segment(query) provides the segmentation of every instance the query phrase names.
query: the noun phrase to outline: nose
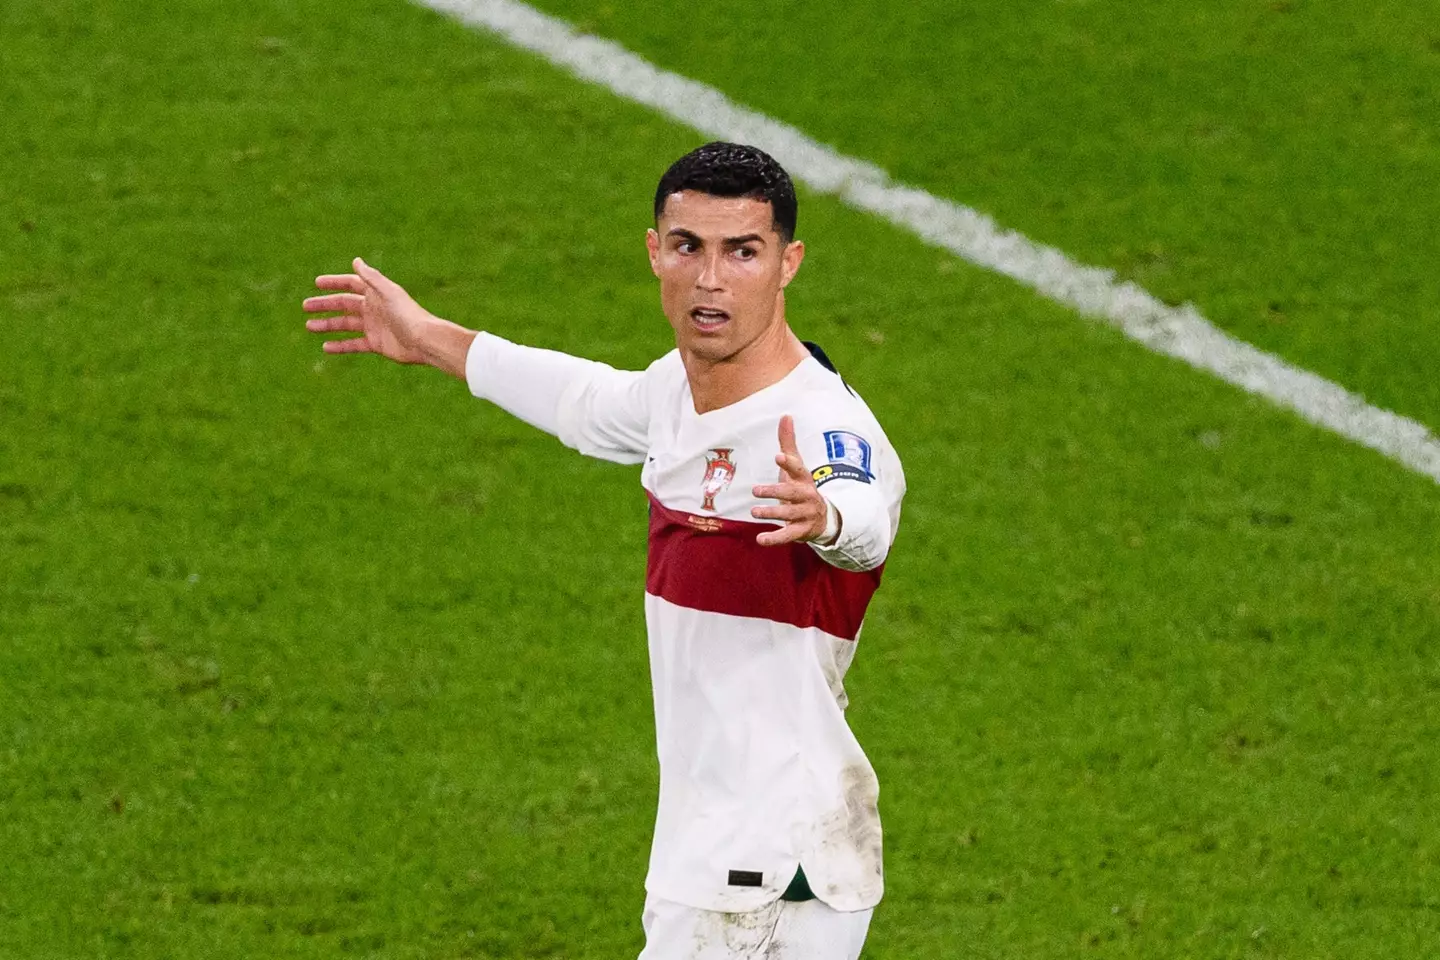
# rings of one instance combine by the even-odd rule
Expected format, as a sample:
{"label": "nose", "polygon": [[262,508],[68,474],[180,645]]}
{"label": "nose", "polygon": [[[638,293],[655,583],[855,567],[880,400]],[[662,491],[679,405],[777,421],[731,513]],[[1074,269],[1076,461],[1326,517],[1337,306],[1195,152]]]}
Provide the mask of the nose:
{"label": "nose", "polygon": [[704,257],[701,269],[696,278],[696,288],[711,292],[716,292],[724,288],[720,278],[720,257],[718,253],[710,253]]}

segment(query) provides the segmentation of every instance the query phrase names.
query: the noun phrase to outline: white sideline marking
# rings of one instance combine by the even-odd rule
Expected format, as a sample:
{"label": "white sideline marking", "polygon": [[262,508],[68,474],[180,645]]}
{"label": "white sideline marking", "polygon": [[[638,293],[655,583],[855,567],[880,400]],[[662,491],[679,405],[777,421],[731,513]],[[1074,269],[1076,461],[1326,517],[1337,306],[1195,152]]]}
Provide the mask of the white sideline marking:
{"label": "white sideline marking", "polygon": [[837,195],[848,205],[877,215],[970,262],[995,270],[1082,314],[1107,321],[1149,349],[1184,361],[1299,414],[1303,418],[1390,457],[1440,483],[1440,440],[1422,424],[1371,405],[1340,386],[1226,334],[1207,322],[1192,305],[1168,306],[1135,284],[1117,281],[1110,270],[1075,263],[1062,252],[1002,228],[986,215],[913,187],[893,183],[885,170],[837,152],[790,126],[740,106],[715,89],[657,67],[611,41],[579,33],[568,24],[515,0],[414,0],[420,4],[491,32],[623,97],[644,104],[708,136],[755,145],[771,154],[793,175],[817,191]]}

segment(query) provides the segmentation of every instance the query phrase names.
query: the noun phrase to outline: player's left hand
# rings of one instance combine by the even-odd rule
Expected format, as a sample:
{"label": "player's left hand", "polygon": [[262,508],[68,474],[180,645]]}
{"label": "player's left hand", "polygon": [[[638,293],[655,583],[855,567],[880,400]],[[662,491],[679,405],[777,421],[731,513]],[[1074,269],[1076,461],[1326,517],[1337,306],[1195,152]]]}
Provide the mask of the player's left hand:
{"label": "player's left hand", "polygon": [[777,506],[756,506],[750,511],[755,518],[781,520],[785,524],[778,529],[758,534],[758,544],[769,546],[799,541],[819,540],[824,536],[829,505],[821,495],[811,474],[806,468],[799,454],[792,416],[786,415],[779,421],[778,436],[780,450],[775,459],[780,471],[778,483],[768,485],[756,485],[751,491],[756,498],[780,500]]}

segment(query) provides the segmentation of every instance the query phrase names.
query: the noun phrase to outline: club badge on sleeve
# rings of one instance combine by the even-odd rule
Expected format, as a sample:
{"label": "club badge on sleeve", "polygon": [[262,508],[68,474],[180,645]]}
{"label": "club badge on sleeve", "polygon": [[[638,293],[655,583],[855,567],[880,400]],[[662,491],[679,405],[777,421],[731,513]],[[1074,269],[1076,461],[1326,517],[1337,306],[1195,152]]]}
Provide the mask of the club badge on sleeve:
{"label": "club badge on sleeve", "polygon": [[823,434],[828,462],[812,471],[812,476],[818,487],[834,479],[851,479],[866,483],[872,481],[871,463],[872,451],[868,442],[856,434],[846,431],[828,431]]}
{"label": "club badge on sleeve", "polygon": [[703,477],[701,490],[703,498],[702,509],[715,512],[714,499],[724,488],[728,486],[735,476],[736,468],[732,458],[733,448],[714,448],[706,454],[706,469]]}

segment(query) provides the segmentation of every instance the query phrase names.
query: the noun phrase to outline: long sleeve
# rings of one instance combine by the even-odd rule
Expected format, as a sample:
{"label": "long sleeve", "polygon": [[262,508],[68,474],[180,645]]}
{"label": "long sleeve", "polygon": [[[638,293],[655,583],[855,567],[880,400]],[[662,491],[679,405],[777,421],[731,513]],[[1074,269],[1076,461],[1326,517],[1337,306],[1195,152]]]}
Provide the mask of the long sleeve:
{"label": "long sleeve", "polygon": [[877,424],[872,423],[857,424],[853,428],[816,432],[800,438],[799,449],[806,466],[811,469],[821,495],[835,506],[841,517],[841,532],[834,545],[809,544],[822,559],[834,566],[851,571],[870,571],[884,563],[897,531],[905,483],[899,461]]}
{"label": "long sleeve", "polygon": [[880,566],[886,558],[893,539],[894,526],[881,487],[841,480],[821,491],[823,497],[835,505],[842,519],[841,533],[835,543],[827,547],[812,543],[812,549],[831,565],[852,571],[868,571]]}
{"label": "long sleeve", "polygon": [[525,422],[557,437],[563,444],[584,454],[620,463],[642,463],[648,446],[649,409],[645,372],[618,371],[608,365],[549,350],[523,346],[483,332],[477,335],[466,357],[466,382],[473,396],[490,401]]}

